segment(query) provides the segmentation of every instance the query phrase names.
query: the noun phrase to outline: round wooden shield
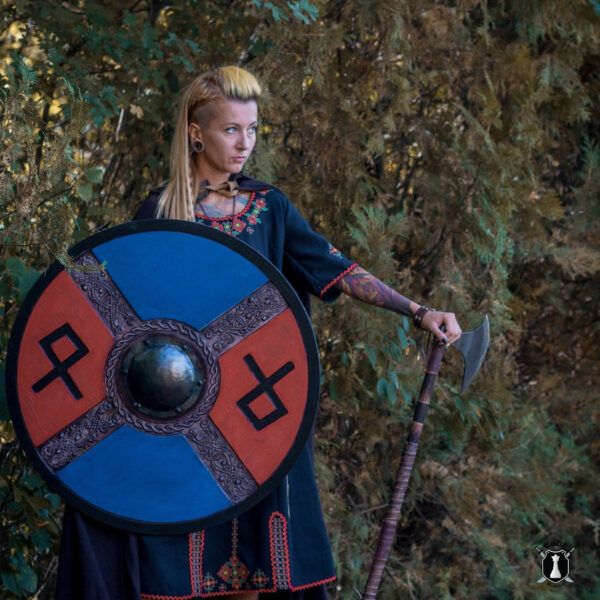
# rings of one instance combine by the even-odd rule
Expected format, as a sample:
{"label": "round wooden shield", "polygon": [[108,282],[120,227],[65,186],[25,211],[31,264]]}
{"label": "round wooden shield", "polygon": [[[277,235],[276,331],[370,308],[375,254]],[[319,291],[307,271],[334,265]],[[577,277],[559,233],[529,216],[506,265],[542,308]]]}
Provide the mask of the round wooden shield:
{"label": "round wooden shield", "polygon": [[9,408],[20,442],[49,485],[77,508],[107,524],[140,533],[170,534],[196,530],[222,522],[241,514],[273,490],[290,469],[305,444],[314,420],[319,392],[319,367],[317,347],[308,315],[291,286],[272,264],[243,242],[199,224],[168,220],[135,221],[94,234],[69,252],[81,269],[67,271],[59,262],[52,265],[36,283],[19,311],[10,341],[7,362],[7,386]]}

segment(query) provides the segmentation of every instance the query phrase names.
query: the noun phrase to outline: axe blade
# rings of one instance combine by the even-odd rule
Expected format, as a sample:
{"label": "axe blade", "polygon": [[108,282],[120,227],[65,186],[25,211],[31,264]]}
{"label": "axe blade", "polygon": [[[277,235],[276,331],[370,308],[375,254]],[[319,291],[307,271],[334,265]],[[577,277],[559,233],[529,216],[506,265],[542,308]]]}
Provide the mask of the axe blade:
{"label": "axe blade", "polygon": [[485,357],[489,344],[490,334],[488,318],[486,314],[481,324],[473,331],[462,333],[460,339],[452,344],[454,348],[458,348],[463,356],[465,365],[464,368],[462,384],[460,394],[462,394],[468,387],[477,374]]}

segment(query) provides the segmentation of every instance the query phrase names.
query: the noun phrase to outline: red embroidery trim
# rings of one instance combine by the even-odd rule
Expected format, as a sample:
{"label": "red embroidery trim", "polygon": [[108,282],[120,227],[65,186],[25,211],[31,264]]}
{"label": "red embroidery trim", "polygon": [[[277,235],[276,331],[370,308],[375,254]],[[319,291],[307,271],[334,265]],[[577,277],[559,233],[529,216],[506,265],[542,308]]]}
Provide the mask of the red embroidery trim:
{"label": "red embroidery trim", "polygon": [[158,595],[141,593],[141,598],[149,600],[192,600],[198,597],[194,595],[174,596]]}
{"label": "red embroidery trim", "polygon": [[197,595],[201,593],[202,587],[202,579],[203,575],[202,570],[202,561],[204,545],[204,529],[200,532],[193,532],[189,534],[190,563],[189,564],[192,594]]}
{"label": "red embroidery trim", "polygon": [[[142,593],[141,597],[148,600],[192,600],[199,597],[208,598],[214,596],[222,596],[243,593],[249,593],[253,591],[256,591],[260,593],[271,593],[279,590],[276,588],[260,588],[262,589],[234,591],[236,590],[213,592],[206,594],[200,594],[200,596],[193,596],[188,595],[184,596],[165,596],[151,595]],[[299,591],[334,581],[338,578],[335,576],[319,581],[299,586],[290,586],[289,591]]]}
{"label": "red embroidery trim", "polygon": [[[264,588],[253,590],[245,590],[237,591],[233,590],[229,591],[223,591],[211,592],[207,594],[179,596],[165,596],[153,595],[142,593],[141,597],[146,600],[193,600],[199,598],[209,598],[215,596],[223,596],[242,593],[249,593],[253,591],[256,591],[260,593],[270,593],[278,591],[278,588],[272,587],[274,588]],[[336,575],[332,576],[332,577],[300,586],[290,586],[289,591],[299,591],[334,581],[338,578]]]}
{"label": "red embroidery trim", "polygon": [[310,588],[319,585],[328,583],[333,581],[336,580],[337,576],[333,575],[332,577],[319,581],[307,584],[300,586],[292,586],[289,588],[293,591],[298,591]]}
{"label": "red embroidery trim", "polygon": [[199,566],[200,580],[200,591],[201,593],[203,582],[203,557],[205,541],[205,530],[201,530],[201,546]]}
{"label": "red embroidery trim", "polygon": [[204,221],[214,222],[217,221],[222,221],[226,220],[231,219],[235,216],[237,218],[243,216],[249,210],[253,203],[256,193],[255,191],[251,192],[251,193],[246,205],[243,210],[236,214],[218,218],[214,218],[203,216],[202,217],[202,213],[195,213],[196,216]]}
{"label": "red embroidery trim", "polygon": [[194,579],[195,573],[193,555],[194,546],[193,541],[193,533],[189,533],[188,538],[188,549],[189,565],[190,583],[190,587],[192,594],[196,592]]}
{"label": "red embroidery trim", "polygon": [[[287,521],[285,515],[278,511],[274,511],[269,520],[269,533],[273,581],[276,589],[289,589],[291,586],[291,580],[289,554],[289,546],[287,532]],[[275,521],[280,521],[281,528],[281,532],[283,536],[283,540],[276,540],[277,532],[275,530],[276,525]],[[276,564],[278,553],[280,559],[284,561],[285,576],[281,577],[281,567]],[[283,543],[283,548],[280,548],[281,543]],[[283,549],[283,555],[280,554]]]}
{"label": "red embroidery trim", "polygon": [[[219,591],[211,592],[206,594],[202,594],[198,597],[205,598],[210,598],[214,596],[223,596],[237,594],[245,594],[255,592],[263,593],[268,592],[274,592],[278,590],[272,589],[264,589],[264,588],[252,590],[243,588],[239,590]],[[179,599],[179,598],[175,600],[187,600],[185,599]]]}
{"label": "red embroidery trim", "polygon": [[343,272],[325,286],[321,292],[320,291],[319,297],[322,299],[325,293],[342,278],[349,273],[358,266],[358,263],[354,263]]}

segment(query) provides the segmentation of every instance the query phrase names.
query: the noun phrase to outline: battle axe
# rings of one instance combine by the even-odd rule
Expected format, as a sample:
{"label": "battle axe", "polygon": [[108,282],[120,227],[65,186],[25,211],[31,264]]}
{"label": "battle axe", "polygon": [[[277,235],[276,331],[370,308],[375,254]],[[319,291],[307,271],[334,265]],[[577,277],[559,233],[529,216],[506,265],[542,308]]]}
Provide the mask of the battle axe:
{"label": "battle axe", "polygon": [[[394,539],[397,523],[415,459],[424,422],[436,379],[446,347],[436,340],[427,362],[426,371],[408,438],[404,447],[402,457],[388,510],[381,528],[368,579],[362,600],[375,600],[382,574]],[[460,351],[464,359],[464,367],[461,394],[465,391],[479,371],[489,345],[489,324],[487,314],[479,327],[471,332],[462,333],[461,338],[452,345]]]}

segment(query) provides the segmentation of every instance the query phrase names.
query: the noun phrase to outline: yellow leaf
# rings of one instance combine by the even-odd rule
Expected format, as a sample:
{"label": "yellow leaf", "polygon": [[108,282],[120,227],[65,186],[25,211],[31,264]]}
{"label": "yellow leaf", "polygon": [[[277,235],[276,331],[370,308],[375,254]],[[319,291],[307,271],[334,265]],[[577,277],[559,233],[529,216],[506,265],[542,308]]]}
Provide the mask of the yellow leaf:
{"label": "yellow leaf", "polygon": [[131,106],[130,104],[130,112],[139,119],[142,119],[144,115],[143,109],[140,107],[132,104]]}

